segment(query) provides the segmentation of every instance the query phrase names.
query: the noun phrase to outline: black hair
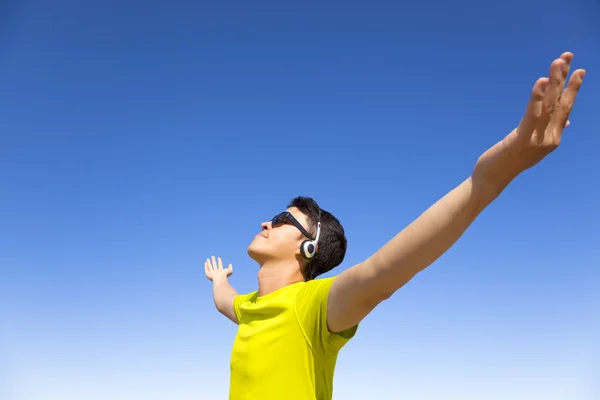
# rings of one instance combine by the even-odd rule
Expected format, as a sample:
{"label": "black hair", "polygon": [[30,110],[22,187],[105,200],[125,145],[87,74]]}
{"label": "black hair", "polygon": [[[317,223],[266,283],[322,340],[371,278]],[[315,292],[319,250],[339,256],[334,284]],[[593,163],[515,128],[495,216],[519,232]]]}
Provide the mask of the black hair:
{"label": "black hair", "polygon": [[304,266],[301,272],[306,281],[312,280],[318,276],[331,270],[341,264],[345,256],[347,247],[347,241],[343,227],[337,218],[330,213],[320,208],[316,201],[309,197],[300,196],[293,199],[287,207],[294,207],[307,216],[309,226],[308,230],[314,238],[317,230],[317,223],[320,216],[321,226],[321,230],[317,248],[317,252],[313,259],[309,260]]}

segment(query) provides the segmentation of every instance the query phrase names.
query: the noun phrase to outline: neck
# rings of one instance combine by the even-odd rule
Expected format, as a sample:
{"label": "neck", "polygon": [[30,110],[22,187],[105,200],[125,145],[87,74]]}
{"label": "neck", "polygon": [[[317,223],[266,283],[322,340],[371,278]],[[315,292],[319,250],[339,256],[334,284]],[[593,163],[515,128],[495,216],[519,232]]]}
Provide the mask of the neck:
{"label": "neck", "polygon": [[262,263],[258,275],[258,295],[263,296],[271,293],[277,290],[295,283],[305,281],[298,267],[298,263],[288,263],[280,261],[276,262],[268,262]]}

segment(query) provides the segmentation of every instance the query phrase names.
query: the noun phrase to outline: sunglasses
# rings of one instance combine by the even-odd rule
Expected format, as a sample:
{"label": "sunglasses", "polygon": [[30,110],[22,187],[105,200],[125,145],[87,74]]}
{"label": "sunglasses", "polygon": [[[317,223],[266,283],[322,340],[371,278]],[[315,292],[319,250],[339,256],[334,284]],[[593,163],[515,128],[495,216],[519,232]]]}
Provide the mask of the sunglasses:
{"label": "sunglasses", "polygon": [[304,228],[291,213],[286,211],[279,214],[272,218],[271,222],[273,227],[279,226],[285,224],[291,224],[295,226],[304,236],[311,240],[315,240]]}

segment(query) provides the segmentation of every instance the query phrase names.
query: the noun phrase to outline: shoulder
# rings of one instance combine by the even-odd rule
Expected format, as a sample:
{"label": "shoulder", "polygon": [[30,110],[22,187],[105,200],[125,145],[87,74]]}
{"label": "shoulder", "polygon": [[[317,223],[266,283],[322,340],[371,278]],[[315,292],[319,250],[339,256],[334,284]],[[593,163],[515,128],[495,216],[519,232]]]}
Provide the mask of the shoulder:
{"label": "shoulder", "polygon": [[243,305],[242,304],[257,298],[258,294],[258,291],[254,291],[249,293],[243,294],[238,294],[234,299],[234,304],[237,306]]}
{"label": "shoulder", "polygon": [[254,291],[246,294],[238,294],[234,299],[234,309],[236,316],[239,322],[241,319],[241,308],[243,304],[256,298],[258,294],[258,291]]}
{"label": "shoulder", "polygon": [[313,279],[303,284],[299,290],[299,294],[300,293],[310,294],[320,296],[328,294],[332,284],[338,276],[333,276],[333,277]]}
{"label": "shoulder", "polygon": [[300,314],[306,314],[314,316],[326,313],[329,297],[330,288],[336,277],[331,277],[329,278],[322,278],[308,281],[302,284],[297,291],[295,297],[295,304],[296,312]]}
{"label": "shoulder", "polygon": [[331,332],[328,327],[327,319],[329,296],[330,289],[337,276],[332,277],[324,278],[312,280],[307,282],[298,290],[295,304],[296,316],[309,342],[315,348],[321,347],[329,351],[336,351],[340,349],[354,336],[357,330],[357,325],[343,332],[335,333]]}

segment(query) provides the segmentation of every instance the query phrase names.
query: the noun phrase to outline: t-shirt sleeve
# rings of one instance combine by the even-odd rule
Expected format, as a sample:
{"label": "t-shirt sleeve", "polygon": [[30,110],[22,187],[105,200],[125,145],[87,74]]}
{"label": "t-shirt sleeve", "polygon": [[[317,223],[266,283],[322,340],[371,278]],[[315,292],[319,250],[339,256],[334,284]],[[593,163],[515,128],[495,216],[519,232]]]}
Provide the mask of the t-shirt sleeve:
{"label": "t-shirt sleeve", "polygon": [[242,321],[241,305],[246,301],[252,297],[256,292],[252,292],[252,293],[245,294],[241,294],[237,295],[234,299],[234,309],[236,317],[239,323]]}
{"label": "t-shirt sleeve", "polygon": [[307,339],[313,348],[319,348],[327,352],[336,351],[342,348],[356,333],[358,325],[352,327],[345,331],[338,333],[333,333],[329,331],[327,324],[327,315],[329,292],[332,284],[336,277],[329,277],[308,281],[298,292],[295,299],[295,310],[298,321]]}

